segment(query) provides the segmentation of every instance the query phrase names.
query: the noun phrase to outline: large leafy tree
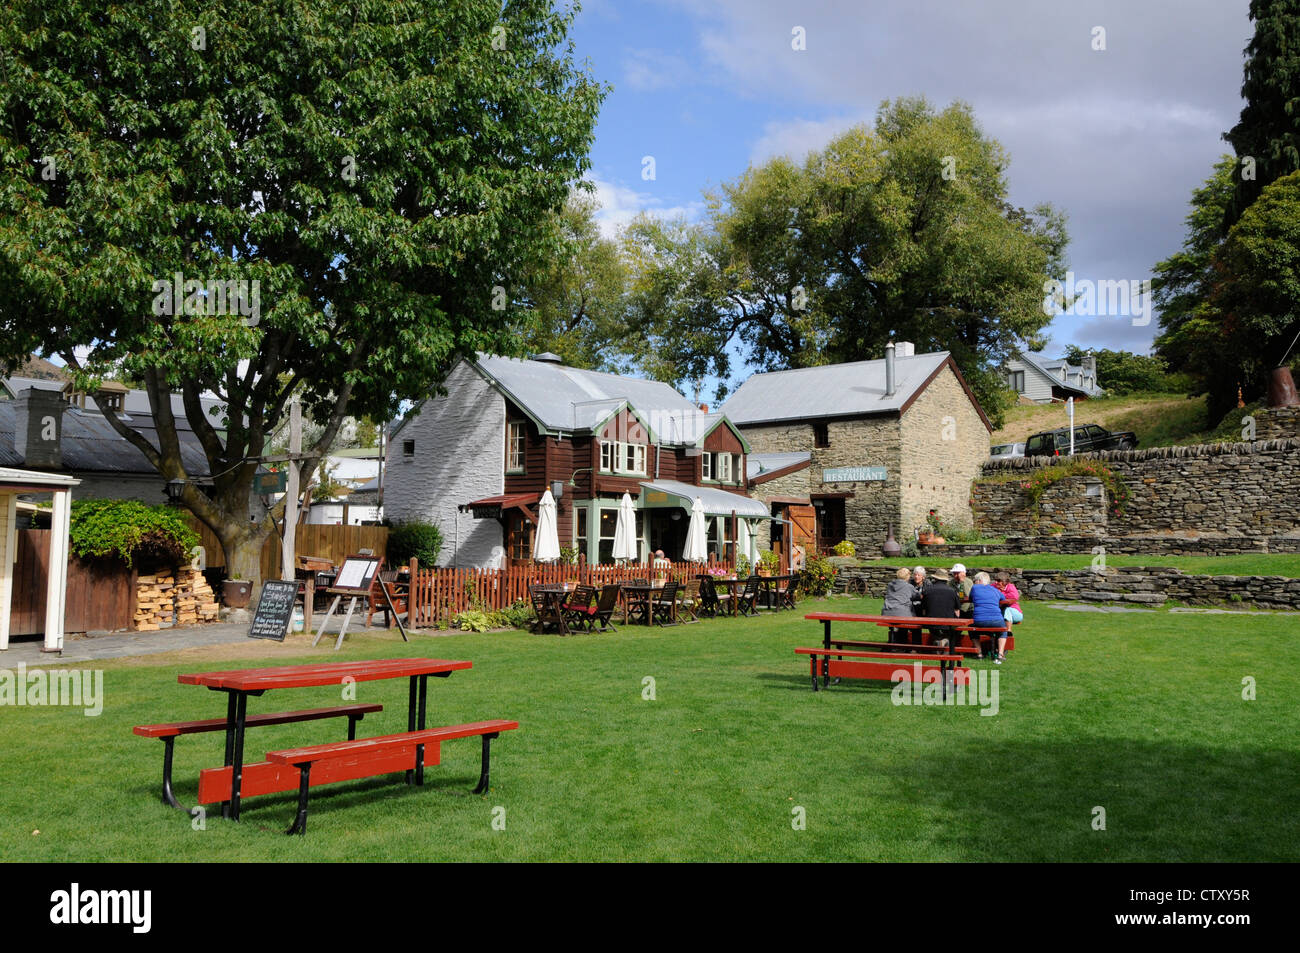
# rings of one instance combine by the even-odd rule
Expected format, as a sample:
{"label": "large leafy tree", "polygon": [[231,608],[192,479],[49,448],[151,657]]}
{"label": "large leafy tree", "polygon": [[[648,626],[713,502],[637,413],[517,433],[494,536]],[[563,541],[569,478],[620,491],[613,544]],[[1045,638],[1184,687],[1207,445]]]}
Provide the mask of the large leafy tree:
{"label": "large leafy tree", "polygon": [[1239,159],[1253,162],[1253,174],[1243,165],[1225,216],[1225,227],[1234,224],[1268,185],[1280,177],[1300,169],[1300,0],[1252,0],[1249,14],[1256,27],[1247,48],[1241,94],[1246,101],[1237,124],[1224,137],[1233,147]]}
{"label": "large leafy tree", "polygon": [[[107,418],[167,478],[187,479],[170,394],[179,394],[212,473],[207,493],[188,481],[182,501],[221,538],[230,572],[257,580],[260,548],[275,517],[249,501],[254,473],[290,397],[298,394],[311,418],[325,425],[301,464],[309,474],[348,413],[388,420],[403,399],[429,393],[459,354],[477,349],[509,351],[521,278],[558,251],[550,221],[583,171],[603,90],[575,67],[565,38],[571,19],[543,0],[305,0],[141,0],[128,4],[13,0],[0,26],[0,349],[11,360],[37,349],[62,356],[86,378],[118,371],[145,383],[157,428],[157,445],[112,411]],[[259,282],[260,306],[221,315],[212,298],[185,290],[186,301],[160,302],[155,284],[179,273],[186,282]],[[224,420],[205,417],[199,398],[210,392],[225,402]]]}
{"label": "large leafy tree", "polygon": [[673,379],[709,372],[725,378],[734,352],[753,367],[769,369],[880,357],[890,336],[915,342],[919,348],[951,350],[991,417],[999,416],[1006,394],[996,368],[1017,349],[1037,345],[1051,316],[1043,310],[1045,281],[1062,275],[1066,235],[1063,217],[1046,204],[1028,212],[1007,202],[1006,157],[998,143],[982,134],[969,107],[959,103],[938,112],[923,99],[903,99],[882,105],[873,128],[852,128],[800,165],[779,158],[753,169],[712,196],[709,220],[699,227],[643,220],[630,227],[627,240],[634,251],[634,303],[644,301],[642,325],[655,308],[675,316],[657,353],[678,369]]}
{"label": "large leafy tree", "polygon": [[525,293],[530,323],[526,337],[532,352],[555,352],[568,365],[618,372],[629,369],[636,353],[634,339],[628,335],[625,299],[629,274],[617,240],[602,236],[595,215],[599,205],[590,194],[575,189],[564,207],[551,221],[563,249],[529,276]]}

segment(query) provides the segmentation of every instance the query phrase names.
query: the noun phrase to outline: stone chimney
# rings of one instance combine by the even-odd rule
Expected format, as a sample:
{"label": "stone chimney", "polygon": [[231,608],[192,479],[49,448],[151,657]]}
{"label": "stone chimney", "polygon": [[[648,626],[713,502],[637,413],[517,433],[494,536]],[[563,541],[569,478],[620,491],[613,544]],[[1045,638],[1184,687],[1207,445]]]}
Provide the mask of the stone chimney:
{"label": "stone chimney", "polygon": [[58,391],[28,387],[20,392],[15,401],[15,451],[23,457],[23,465],[30,469],[61,470],[63,466],[61,445],[63,413],[67,406]]}
{"label": "stone chimney", "polygon": [[885,397],[892,397],[895,393],[896,387],[895,383],[896,379],[895,359],[896,345],[892,340],[886,344],[885,353],[885,362],[886,380]]}

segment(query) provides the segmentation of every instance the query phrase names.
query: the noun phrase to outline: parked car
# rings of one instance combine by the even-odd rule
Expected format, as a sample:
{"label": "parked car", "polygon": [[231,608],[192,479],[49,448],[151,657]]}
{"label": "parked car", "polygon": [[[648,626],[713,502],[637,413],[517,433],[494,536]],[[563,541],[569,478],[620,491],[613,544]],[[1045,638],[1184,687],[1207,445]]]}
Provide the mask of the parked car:
{"label": "parked car", "polygon": [[1025,445],[1023,442],[994,445],[990,450],[990,460],[997,460],[1024,457]]}
{"label": "parked car", "polygon": [[[1094,424],[1074,427],[1074,453],[1080,453],[1105,450],[1130,450],[1136,448],[1138,442],[1134,432],[1111,432]],[[1035,434],[1026,439],[1024,452],[1025,456],[1070,454],[1070,427]]]}

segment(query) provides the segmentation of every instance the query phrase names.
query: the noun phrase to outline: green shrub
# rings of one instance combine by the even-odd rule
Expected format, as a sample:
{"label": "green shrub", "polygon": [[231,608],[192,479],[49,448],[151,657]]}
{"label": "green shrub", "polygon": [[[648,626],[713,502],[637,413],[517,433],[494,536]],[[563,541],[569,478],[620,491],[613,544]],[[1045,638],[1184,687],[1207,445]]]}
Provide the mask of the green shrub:
{"label": "green shrub", "polygon": [[389,530],[386,551],[388,562],[393,565],[409,563],[410,559],[415,558],[421,565],[429,567],[435,565],[443,543],[443,536],[437,525],[421,521],[389,523]]}
{"label": "green shrub", "polygon": [[524,629],[530,627],[536,618],[529,600],[520,600],[505,609],[492,611],[488,615],[492,628],[507,628]]}
{"label": "green shrub", "polygon": [[974,542],[980,539],[980,532],[973,527],[968,529],[948,523],[935,511],[931,511],[926,520],[933,531],[944,538],[946,542],[959,543],[965,543]]}
{"label": "green shrub", "polygon": [[770,572],[776,572],[780,564],[780,557],[775,551],[769,550],[760,552],[758,560],[758,567],[763,570]]}
{"label": "green shrub", "polygon": [[472,609],[457,614],[452,620],[452,626],[464,631],[477,632],[486,632],[491,626],[491,620],[485,611],[478,609]]}
{"label": "green shrub", "polygon": [[856,556],[856,549],[855,544],[848,540],[844,540],[836,544],[833,548],[834,555],[842,557],[852,557]]}
{"label": "green shrub", "polygon": [[753,567],[748,557],[742,554],[735,559],[735,572],[738,578],[746,578],[753,573]]}
{"label": "green shrub", "polygon": [[120,559],[129,566],[140,560],[172,565],[189,563],[193,549],[199,545],[199,536],[189,525],[184,510],[164,505],[153,506],[132,500],[86,499],[73,501],[71,509],[69,545],[72,552],[80,557],[106,557]]}
{"label": "green shrub", "polygon": [[804,568],[799,574],[798,587],[798,593],[813,596],[825,596],[833,590],[838,570],[825,556],[815,556],[808,559]]}

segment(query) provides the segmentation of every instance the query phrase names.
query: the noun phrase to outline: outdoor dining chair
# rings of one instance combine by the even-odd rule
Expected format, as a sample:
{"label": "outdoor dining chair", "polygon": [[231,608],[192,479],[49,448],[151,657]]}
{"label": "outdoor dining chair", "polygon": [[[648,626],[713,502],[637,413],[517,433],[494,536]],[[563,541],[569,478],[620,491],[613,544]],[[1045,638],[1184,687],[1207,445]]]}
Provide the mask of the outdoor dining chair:
{"label": "outdoor dining chair", "polygon": [[675,582],[667,582],[653,604],[653,621],[661,627],[679,624],[676,615],[676,603],[679,584]]}
{"label": "outdoor dining chair", "polygon": [[602,632],[617,631],[610,621],[617,606],[621,587],[617,584],[607,584],[602,588],[589,625],[589,631]]}
{"label": "outdoor dining chair", "polygon": [[594,612],[593,601],[595,597],[595,590],[593,586],[579,584],[561,605],[561,610],[567,623],[579,627],[585,627],[590,631]]}
{"label": "outdoor dining chair", "polygon": [[706,574],[697,577],[700,587],[700,597],[697,615],[706,615],[711,618],[717,616],[719,612],[725,609],[718,592],[716,585],[712,576]]}
{"label": "outdoor dining chair", "polygon": [[747,580],[744,589],[737,598],[737,610],[742,614],[748,616],[757,614],[757,599],[760,587],[760,578],[756,575],[751,575]]}
{"label": "outdoor dining chair", "polygon": [[688,580],[682,587],[677,600],[678,606],[689,618],[681,620],[688,624],[698,622],[701,609],[701,590],[702,582],[698,579]]}

